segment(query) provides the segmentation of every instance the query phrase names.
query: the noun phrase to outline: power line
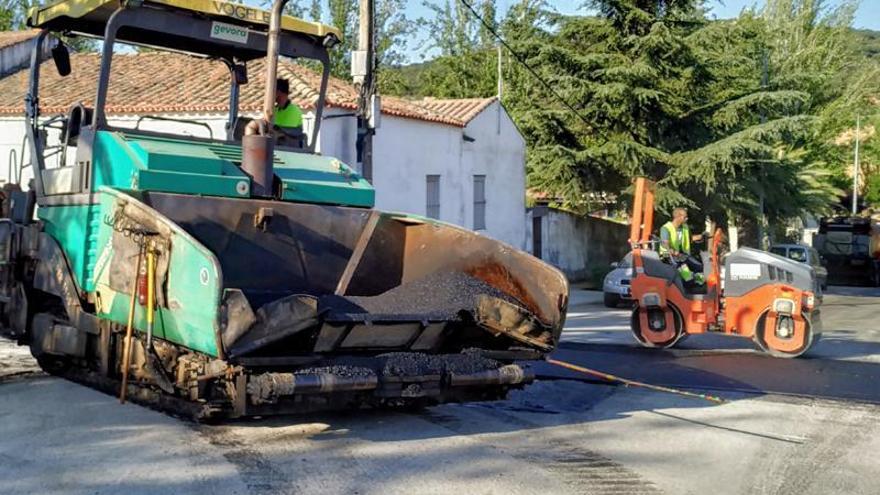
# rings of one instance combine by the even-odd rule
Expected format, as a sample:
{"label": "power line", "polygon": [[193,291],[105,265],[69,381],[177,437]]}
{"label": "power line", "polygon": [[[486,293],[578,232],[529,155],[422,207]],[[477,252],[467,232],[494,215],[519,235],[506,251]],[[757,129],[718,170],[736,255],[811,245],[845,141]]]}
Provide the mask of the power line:
{"label": "power line", "polygon": [[526,68],[553,96],[578,118],[585,123],[588,127],[592,128],[593,124],[585,117],[572,105],[555,90],[553,86],[542,77],[525,59],[522,55],[512,48],[500,34],[495,29],[491,24],[487,22],[467,0],[460,0],[463,5],[467,7],[474,17],[509,51],[516,61]]}

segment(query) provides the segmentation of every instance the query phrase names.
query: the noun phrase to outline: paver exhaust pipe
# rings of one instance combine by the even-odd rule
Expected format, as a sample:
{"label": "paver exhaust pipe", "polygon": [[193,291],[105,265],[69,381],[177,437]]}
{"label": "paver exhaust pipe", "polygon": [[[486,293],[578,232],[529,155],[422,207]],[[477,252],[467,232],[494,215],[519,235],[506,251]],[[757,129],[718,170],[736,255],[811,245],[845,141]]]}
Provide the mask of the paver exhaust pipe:
{"label": "paver exhaust pipe", "polygon": [[271,197],[273,193],[274,171],[273,165],[274,157],[274,136],[270,135],[253,134],[242,136],[242,156],[241,169],[250,176],[252,181],[251,190],[251,195],[258,197]]}
{"label": "paver exhaust pipe", "polygon": [[250,122],[245,130],[245,135],[242,139],[242,170],[252,177],[252,195],[260,197],[271,197],[273,193],[274,170],[273,166],[274,158],[274,137],[272,131],[274,120],[274,110],[277,87],[277,67],[279,55],[280,31],[283,9],[289,0],[276,0],[273,5],[269,27],[266,66],[266,86],[263,103],[263,118]]}

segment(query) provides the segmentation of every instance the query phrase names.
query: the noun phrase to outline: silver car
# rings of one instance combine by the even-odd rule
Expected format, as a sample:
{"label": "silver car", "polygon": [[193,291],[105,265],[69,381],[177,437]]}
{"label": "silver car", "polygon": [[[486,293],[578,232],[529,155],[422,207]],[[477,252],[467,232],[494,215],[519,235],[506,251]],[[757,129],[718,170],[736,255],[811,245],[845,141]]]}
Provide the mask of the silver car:
{"label": "silver car", "polygon": [[611,263],[612,270],[605,276],[603,284],[603,296],[604,306],[612,308],[617,307],[623,302],[631,303],[631,290],[630,286],[632,267],[632,258],[631,253],[625,256],[620,262]]}
{"label": "silver car", "polygon": [[810,265],[814,270],[819,287],[823,291],[827,289],[828,281],[828,271],[824,264],[824,260],[816,249],[809,246],[798,244],[776,244],[771,247],[769,251],[774,254],[805,264]]}

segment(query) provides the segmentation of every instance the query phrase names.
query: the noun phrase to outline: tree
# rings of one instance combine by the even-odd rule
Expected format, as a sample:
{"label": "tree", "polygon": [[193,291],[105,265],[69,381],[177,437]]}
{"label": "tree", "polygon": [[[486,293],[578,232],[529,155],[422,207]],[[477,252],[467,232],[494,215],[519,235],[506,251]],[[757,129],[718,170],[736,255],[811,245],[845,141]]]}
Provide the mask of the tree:
{"label": "tree", "polygon": [[26,28],[26,22],[29,9],[40,4],[35,0],[0,0],[0,30],[4,31],[17,30],[21,30]]}
{"label": "tree", "polygon": [[[820,214],[834,207],[845,186],[848,149],[835,145],[832,139],[853,124],[854,112],[878,93],[876,65],[866,64],[854,46],[850,28],[854,3],[845,2],[832,9],[820,0],[769,0],[763,9],[750,9],[733,21],[710,21],[700,0],[594,0],[598,16],[564,16],[554,13],[544,2],[521,0],[495,23],[505,38],[551,88],[552,92],[507,53],[504,71],[504,102],[526,139],[529,186],[548,194],[569,210],[586,211],[621,197],[635,175],[646,175],[659,182],[658,200],[661,210],[683,204],[718,221],[758,225],[763,216],[776,223],[807,212]],[[435,19],[427,28],[440,57],[411,71],[401,89],[405,94],[456,97],[490,96],[495,92],[496,53],[486,45],[486,31],[456,2],[430,3]],[[474,1],[482,13],[489,7]]]}
{"label": "tree", "polygon": [[384,91],[386,86],[391,85],[394,73],[384,70],[401,65],[405,60],[406,48],[412,44],[419,25],[418,21],[410,19],[405,15],[406,0],[387,0],[379,2],[377,7],[376,20],[377,32],[376,51],[378,74],[378,83],[380,90]]}
{"label": "tree", "polygon": [[[288,14],[300,17],[307,17],[315,21],[328,23],[341,31],[342,35],[341,44],[331,51],[331,72],[334,77],[350,80],[350,62],[351,52],[357,48],[358,36],[359,12],[357,0],[309,0],[308,8],[305,0],[292,0],[287,7]],[[408,18],[405,13],[406,0],[378,0],[376,7],[376,49],[377,65],[381,67],[395,65],[402,61],[406,48],[417,28],[416,23]],[[383,76],[380,71],[380,85]]]}
{"label": "tree", "polygon": [[479,36],[480,48],[485,49],[495,46],[497,42],[491,30],[498,30],[497,13],[497,8],[494,0],[484,0],[480,6],[481,17],[487,21],[489,25],[488,27],[481,24],[479,28]]}
{"label": "tree", "polygon": [[[27,17],[30,9],[40,5],[40,2],[36,0],[0,0],[0,31],[7,31],[22,30],[27,28]],[[64,36],[60,36],[67,46],[74,51],[93,51],[97,45],[94,40],[78,37]]]}
{"label": "tree", "polygon": [[[856,118],[860,114],[865,127],[879,118],[875,97],[880,89],[880,70],[876,60],[869,59],[860,48],[857,34],[850,28],[857,2],[843,2],[833,9],[829,9],[826,2],[815,0],[809,1],[776,0],[769,2],[763,13],[771,30],[774,57],[771,62],[784,77],[777,82],[781,85],[798,84],[811,94],[811,112],[817,116],[815,135],[806,145],[809,160],[822,164],[830,173],[830,182],[839,189],[838,194],[848,199],[851,194],[853,154],[853,139],[840,141],[840,136],[854,136]],[[870,142],[863,142],[862,161],[870,172],[872,162],[876,164],[879,150]]]}
{"label": "tree", "polygon": [[[435,0],[422,3],[434,14],[429,19],[420,19],[419,23],[426,34],[427,40],[421,48],[425,51],[434,51],[438,53],[437,57],[422,66],[395,71],[394,84],[383,87],[385,91],[408,96],[431,96],[452,98],[483,97],[494,95],[497,89],[497,41],[491,30],[486,27],[458,0],[447,0],[440,2]],[[536,12],[542,12],[546,6],[544,1],[526,0],[513,5],[503,19],[499,17],[494,0],[485,0],[470,2],[493,29],[500,31],[507,37],[525,36],[531,31],[530,22]],[[518,69],[509,63],[505,63],[507,74]],[[523,27],[522,31],[514,33],[513,25]]]}
{"label": "tree", "polygon": [[672,154],[686,152],[700,144],[699,120],[679,118],[687,115],[691,105],[706,101],[708,74],[685,39],[700,24],[696,2],[667,2],[659,9],[658,2],[593,2],[603,15],[596,17],[554,17],[555,36],[534,37],[518,43],[566,102],[571,101],[576,111],[561,110],[555,96],[536,84],[522,100],[523,120],[521,126],[531,142],[529,176],[531,184],[562,198],[565,207],[588,212],[609,195],[625,189],[633,176],[646,175],[661,181],[658,196],[661,207],[689,202],[678,192],[685,181],[675,179],[675,170],[686,170]]}
{"label": "tree", "polygon": [[759,218],[763,213],[774,222],[808,211],[821,212],[834,202],[837,191],[830,180],[832,175],[813,149],[822,142],[825,109],[838,103],[847,86],[839,80],[849,59],[848,46],[843,39],[846,5],[823,17],[814,11],[822,2],[787,0],[793,14],[783,20],[770,15],[779,7],[771,2],[764,13],[747,12],[736,21],[707,22],[699,1],[594,1],[602,15],[596,18],[561,19],[552,44],[542,46],[532,60],[549,69],[545,74],[569,99],[579,102],[578,109],[590,125],[568,112],[561,113],[551,107],[532,120],[544,132],[532,136],[530,180],[545,189],[556,190],[572,208],[589,209],[591,201],[604,196],[596,193],[620,191],[634,174],[647,175],[659,181],[659,207],[667,210],[676,204],[688,205],[717,220]]}

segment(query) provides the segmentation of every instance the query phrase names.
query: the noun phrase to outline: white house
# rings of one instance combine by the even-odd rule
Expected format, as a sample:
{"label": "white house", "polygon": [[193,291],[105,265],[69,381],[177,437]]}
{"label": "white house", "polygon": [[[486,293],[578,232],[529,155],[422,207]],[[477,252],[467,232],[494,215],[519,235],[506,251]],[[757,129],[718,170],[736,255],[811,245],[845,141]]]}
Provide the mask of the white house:
{"label": "white house", "polygon": [[[386,96],[382,100],[382,124],[374,138],[373,173],[377,208],[425,215],[476,230],[520,248],[525,248],[525,142],[500,102],[495,98],[460,100],[429,99],[416,101]],[[215,138],[224,138],[228,107],[229,70],[219,62],[166,53],[115,54],[106,109],[112,126],[143,128],[170,133],[208,136],[208,129],[193,123],[147,120],[137,123],[145,114],[206,124]],[[93,104],[100,61],[99,54],[72,54],[73,73],[62,79],[50,62],[43,63],[40,94],[43,117],[65,113],[73,102]],[[323,154],[335,156],[356,168],[356,90],[342,80],[330,80],[325,114],[315,148]],[[11,150],[19,150],[24,135],[23,112],[28,70],[22,68],[0,80],[0,179],[6,179]],[[306,133],[313,127],[319,76],[310,69],[283,61],[278,74],[291,82],[292,98],[304,109]],[[239,106],[243,115],[252,115],[260,110],[263,66],[260,60],[249,64],[250,84],[243,86]]]}
{"label": "white house", "polygon": [[[4,77],[19,70],[28,66],[31,58],[34,41],[39,32],[38,30],[28,30],[24,31],[0,31],[0,77]],[[52,46],[50,43],[45,43],[43,52],[40,56],[44,59],[48,57]]]}

